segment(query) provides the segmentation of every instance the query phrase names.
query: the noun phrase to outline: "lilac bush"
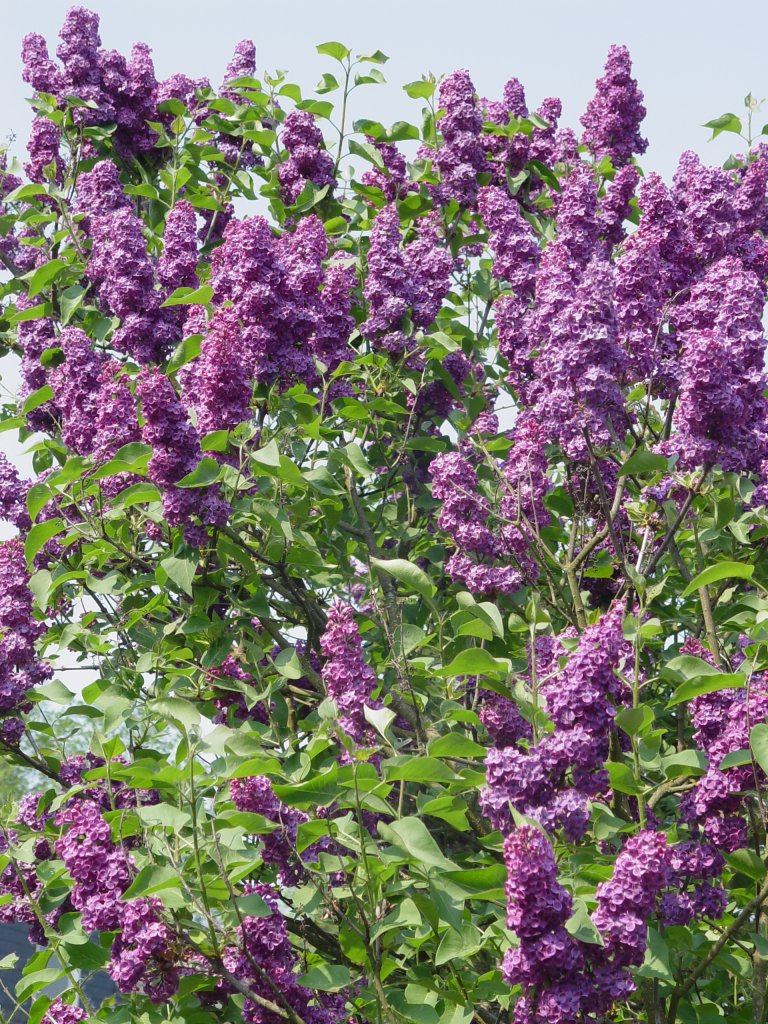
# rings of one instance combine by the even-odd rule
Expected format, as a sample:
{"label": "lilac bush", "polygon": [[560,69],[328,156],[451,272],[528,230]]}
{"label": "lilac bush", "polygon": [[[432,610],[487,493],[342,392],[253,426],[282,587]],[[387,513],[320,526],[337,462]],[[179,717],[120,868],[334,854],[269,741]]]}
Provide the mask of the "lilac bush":
{"label": "lilac bush", "polygon": [[[383,82],[384,53],[354,55],[338,41],[317,47],[332,62],[313,96],[262,68],[252,41],[240,40],[227,67],[195,81],[180,71],[159,82],[146,44],[123,54],[103,46],[97,14],[74,6],[54,43],[33,32],[22,40],[23,79],[35,95],[27,152],[0,165],[2,351],[18,364],[19,395],[0,406],[2,429],[18,433],[31,471],[0,455],[0,512],[9,537],[0,544],[0,757],[26,794],[0,817],[0,924],[21,924],[38,947],[15,990],[18,1013],[45,1024],[86,1021],[412,1024],[765,1021],[768,982],[766,844],[768,435],[763,321],[768,275],[768,148],[752,137],[720,168],[684,152],[672,182],[642,168],[645,105],[626,47],[613,45],[576,133],[555,96],[535,104],[512,76],[499,97],[478,97],[468,69],[406,85],[422,116],[390,126],[350,115],[366,88]],[[115,992],[97,1006],[85,981],[92,971],[109,976]],[[738,127],[731,114],[710,124],[717,132]]]}

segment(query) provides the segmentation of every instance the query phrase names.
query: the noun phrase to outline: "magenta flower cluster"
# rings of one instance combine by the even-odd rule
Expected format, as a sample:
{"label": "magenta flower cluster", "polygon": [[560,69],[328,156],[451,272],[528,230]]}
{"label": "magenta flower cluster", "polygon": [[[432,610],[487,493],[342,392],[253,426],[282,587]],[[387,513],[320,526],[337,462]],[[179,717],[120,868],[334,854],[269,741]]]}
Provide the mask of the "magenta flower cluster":
{"label": "magenta flower cluster", "polygon": [[30,590],[23,544],[17,538],[0,543],[0,743],[7,747],[17,747],[24,730],[21,714],[31,708],[27,695],[29,690],[49,679],[52,673],[49,665],[36,656],[35,643],[44,631],[44,625],[37,621],[33,613],[33,596]]}
{"label": "magenta flower cluster", "polygon": [[645,830],[628,840],[616,859],[612,879],[597,886],[597,908],[590,918],[601,934],[602,946],[575,939],[566,928],[573,909],[573,899],[557,879],[557,866],[551,845],[544,834],[529,826],[522,826],[506,838],[504,849],[507,872],[507,925],[518,937],[520,943],[505,954],[502,970],[507,982],[523,986],[523,997],[515,1004],[514,1024],[571,1024],[609,1013],[615,1001],[629,997],[636,985],[629,968],[642,964],[646,948],[647,918],[655,911],[659,895],[670,876],[665,836]]}
{"label": "magenta flower cluster", "polygon": [[269,779],[264,776],[233,779],[230,785],[231,798],[238,810],[262,816],[277,825],[276,829],[261,836],[261,855],[264,865],[274,865],[280,885],[287,886],[297,884],[302,877],[301,863],[296,851],[297,830],[300,824],[309,820],[308,814],[284,805],[275,795]]}
{"label": "magenta flower cluster", "polygon": [[[260,883],[246,886],[247,891],[260,895],[271,912],[265,916],[245,917],[238,931],[238,945],[225,949],[222,961],[227,970],[263,999],[297,1015],[307,1024],[334,1024],[345,1017],[345,997],[341,994],[315,994],[300,984],[296,971],[297,963],[284,918],[280,912],[277,893],[268,886]],[[253,1000],[246,997],[243,1016],[247,1024],[276,1024],[282,1018]]]}
{"label": "magenta flower cluster", "polygon": [[457,549],[446,562],[446,571],[452,579],[459,581],[473,594],[488,596],[511,593],[519,589],[522,583],[522,575],[518,569],[502,564],[509,556],[502,535],[493,528],[490,504],[480,493],[477,473],[470,461],[457,451],[436,456],[429,467],[432,478],[432,496],[443,503],[438,518],[438,526],[451,537]]}
{"label": "magenta flower cluster", "polygon": [[363,745],[372,730],[365,719],[365,707],[376,708],[380,703],[372,697],[377,684],[374,672],[364,659],[361,638],[352,607],[337,600],[329,610],[327,624],[321,640],[321,650],[325,660],[322,669],[322,678],[328,695],[337,705],[341,728],[358,744]]}
{"label": "magenta flower cluster", "polygon": [[531,654],[531,685],[535,687],[555,728],[533,741],[529,732],[513,723],[513,728],[498,730],[495,744],[486,757],[487,785],[481,792],[481,808],[494,826],[506,832],[513,826],[512,809],[540,821],[548,830],[561,829],[572,843],[582,838],[589,821],[588,801],[605,794],[610,789],[604,765],[609,753],[609,734],[616,708],[625,702],[628,689],[617,674],[631,657],[631,646],[623,639],[621,607],[617,607],[584,632],[562,670],[558,664],[564,648],[539,642]]}

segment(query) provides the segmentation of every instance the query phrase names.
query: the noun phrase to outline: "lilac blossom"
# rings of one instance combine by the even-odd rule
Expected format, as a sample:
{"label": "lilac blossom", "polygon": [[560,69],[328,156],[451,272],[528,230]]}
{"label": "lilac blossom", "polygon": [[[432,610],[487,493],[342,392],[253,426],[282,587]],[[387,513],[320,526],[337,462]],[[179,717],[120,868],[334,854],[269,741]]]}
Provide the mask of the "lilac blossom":
{"label": "lilac blossom", "polygon": [[144,421],[141,430],[142,440],[154,448],[147,475],[161,490],[165,517],[171,526],[184,526],[189,541],[198,544],[204,540],[205,532],[192,524],[198,519],[202,527],[224,524],[228,515],[228,508],[220,496],[217,486],[199,488],[183,489],[176,486],[179,480],[194,470],[203,456],[196,431],[187,418],[186,410],[167,377],[160,370],[145,370],[139,378],[137,389]]}
{"label": "lilac blossom", "polygon": [[598,160],[609,156],[616,168],[629,162],[635,154],[644,154],[648,143],[640,134],[640,127],[646,112],[643,102],[643,95],[637,85],[637,81],[631,77],[632,65],[628,49],[624,46],[610,46],[604,74],[596,83],[596,91],[581,119],[584,130],[582,141]]}
{"label": "lilac blossom", "polygon": [[378,703],[372,696],[376,686],[376,679],[373,671],[364,659],[361,638],[352,607],[339,601],[330,606],[326,628],[321,639],[321,648],[325,661],[322,670],[322,677],[328,696],[336,703],[342,728],[358,743],[362,743],[370,730],[365,719],[365,707],[377,707]]}
{"label": "lilac blossom", "polygon": [[286,886],[298,884],[302,877],[302,867],[296,848],[298,826],[310,819],[305,813],[285,805],[275,796],[269,779],[264,776],[233,779],[230,785],[231,797],[238,810],[254,814],[258,814],[279,825],[276,830],[261,836],[261,854],[264,864],[275,866],[279,883]]}
{"label": "lilac blossom", "polygon": [[278,173],[285,200],[288,205],[294,204],[309,181],[318,189],[326,187],[332,188],[336,185],[333,157],[325,150],[323,136],[310,112],[294,110],[287,115],[283,124],[282,142],[289,155],[288,160],[279,166]]}
{"label": "lilac blossom", "polygon": [[474,86],[467,71],[462,69],[446,76],[439,87],[439,103],[444,112],[438,124],[442,137],[442,144],[434,158],[434,162],[440,173],[441,183],[438,189],[438,197],[442,204],[454,199],[460,206],[469,206],[474,202],[477,192],[477,174],[487,168],[488,163],[482,137],[482,117],[477,103]]}

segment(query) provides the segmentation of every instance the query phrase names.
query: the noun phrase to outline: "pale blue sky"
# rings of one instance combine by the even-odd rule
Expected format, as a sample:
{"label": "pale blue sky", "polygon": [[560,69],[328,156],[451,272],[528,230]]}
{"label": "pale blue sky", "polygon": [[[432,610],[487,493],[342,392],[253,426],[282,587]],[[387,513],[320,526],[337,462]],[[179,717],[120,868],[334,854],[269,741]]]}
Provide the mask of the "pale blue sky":
{"label": "pale blue sky", "polygon": [[[739,112],[745,94],[768,95],[768,2],[749,0],[738,4],[709,0],[551,0],[482,0],[476,3],[427,0],[296,0],[292,3],[255,0],[94,0],[88,5],[101,15],[103,45],[125,51],[138,38],[152,45],[159,77],[181,70],[192,76],[207,75],[217,84],[235,42],[246,35],[255,39],[259,69],[285,68],[302,87],[312,86],[330,63],[315,54],[315,43],[337,38],[359,51],[382,49],[392,58],[384,70],[389,84],[359,91],[355,114],[385,120],[418,119],[419,103],[408,99],[399,87],[429,70],[440,73],[467,66],[481,95],[496,96],[511,75],[521,78],[534,105],[549,94],[563,98],[565,123],[576,126],[612,41],[629,45],[648,109],[645,127],[651,145],[643,163],[670,176],[681,150],[692,147],[713,163],[738,146],[736,136],[726,136],[709,146],[702,123],[728,110]],[[28,31],[41,31],[53,44],[69,0],[4,0],[0,52],[0,94],[6,99],[0,112],[0,139],[15,131],[19,147],[26,138],[29,116],[18,58],[21,37]]]}

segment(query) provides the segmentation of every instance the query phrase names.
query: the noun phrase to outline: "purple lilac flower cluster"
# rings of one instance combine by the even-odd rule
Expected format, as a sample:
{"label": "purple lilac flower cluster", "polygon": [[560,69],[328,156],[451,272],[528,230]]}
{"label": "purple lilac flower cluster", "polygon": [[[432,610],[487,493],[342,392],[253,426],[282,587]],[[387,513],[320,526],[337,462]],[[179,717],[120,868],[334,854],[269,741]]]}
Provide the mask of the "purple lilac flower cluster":
{"label": "purple lilac flower cluster", "polygon": [[641,137],[639,129],[646,112],[643,102],[643,94],[639,89],[636,80],[631,77],[632,66],[628,48],[614,45],[610,48],[604,74],[596,83],[596,92],[581,119],[584,130],[582,141],[598,160],[608,156],[616,167],[626,164],[633,156],[643,154],[647,148],[647,141]]}
{"label": "purple lilac flower cluster", "polygon": [[670,880],[669,853],[664,834],[645,830],[627,840],[615,861],[612,879],[599,884],[597,890],[597,908],[592,915],[592,920],[600,932],[605,944],[593,951],[593,971],[596,984],[599,1009],[605,1013],[616,1000],[625,999],[637,986],[630,968],[642,966],[647,944],[647,921],[655,911],[660,893]]}
{"label": "purple lilac flower cluster", "polygon": [[380,703],[372,696],[376,686],[375,674],[365,660],[359,630],[354,615],[354,609],[349,605],[337,600],[329,609],[326,628],[321,639],[321,650],[325,660],[322,669],[322,678],[328,695],[338,706],[340,727],[358,744],[363,746],[372,731],[365,718],[365,707],[376,708]]}
{"label": "purple lilac flower cluster", "polygon": [[[675,424],[681,436],[675,450],[690,463],[722,460],[724,465],[738,463],[738,444],[752,445],[755,433],[754,416],[748,414],[742,437],[732,437],[725,425],[739,419],[756,390],[759,371],[755,358],[755,311],[763,308],[767,250],[763,234],[768,208],[765,185],[768,165],[765,155],[759,152],[741,174],[704,166],[693,153],[685,153],[682,158],[671,190],[653,173],[640,184],[638,202],[642,215],[638,229],[628,238],[616,264],[616,316],[620,342],[627,353],[635,379],[648,381],[653,391],[667,398],[679,391],[685,396]],[[729,316],[717,317],[721,286],[733,274],[728,292],[729,314],[739,310],[732,329],[724,328]],[[710,382],[704,364],[709,357],[718,368]],[[726,371],[718,389],[721,370]],[[734,379],[741,372],[744,382]]]}
{"label": "purple lilac flower cluster", "polygon": [[[694,788],[683,796],[680,803],[680,813],[695,835],[701,835],[714,847],[729,852],[747,846],[748,825],[745,815],[745,794],[754,787],[754,770],[751,764],[722,769],[720,765],[726,755],[750,748],[750,729],[768,719],[768,694],[763,677],[756,677],[748,690],[723,690],[697,697],[691,701],[691,714],[694,727],[694,741],[707,756],[708,766],[706,774],[698,780]],[[688,650],[696,648],[689,644]]]}
{"label": "purple lilac flower cluster", "polygon": [[[477,174],[486,169],[488,163],[483,140],[481,139],[482,121],[474,86],[467,70],[459,70],[449,75],[442,81],[439,91],[439,104],[444,113],[439,123],[443,142],[433,159],[440,173],[441,182],[437,192],[439,200],[443,203],[453,200],[462,206],[472,206],[477,194]],[[422,150],[420,155],[431,156],[431,150]]]}
{"label": "purple lilac flower cluster", "polygon": [[631,647],[622,635],[622,610],[619,605],[583,633],[576,648],[562,669],[557,668],[560,651],[552,644],[533,649],[531,663],[537,693],[543,698],[554,729],[531,743],[526,729],[514,728],[500,738],[511,742],[494,746],[486,755],[487,785],[481,792],[481,807],[494,827],[507,831],[512,825],[511,808],[540,821],[548,830],[561,828],[572,843],[581,839],[589,822],[588,800],[607,793],[609,786],[604,764],[609,753],[609,734],[616,706],[624,702],[626,687],[616,673],[631,655]]}
{"label": "purple lilac flower cluster", "polygon": [[[266,1000],[292,1012],[307,1024],[335,1024],[345,1017],[345,995],[317,994],[302,986],[298,979],[296,958],[284,919],[279,909],[277,893],[266,884],[247,885],[247,891],[260,895],[271,911],[267,916],[245,917],[238,931],[238,945],[225,949],[222,960],[226,969],[262,999]],[[246,997],[242,1016],[248,1024],[276,1024],[281,1018],[255,1001]]]}
{"label": "purple lilac flower cluster", "polygon": [[[207,78],[194,81],[182,74],[176,74],[164,81],[157,81],[150,48],[144,43],[134,43],[129,57],[101,47],[98,14],[77,5],[67,12],[59,36],[60,42],[56,52],[60,66],[50,57],[45,39],[37,33],[28,34],[22,41],[22,77],[34,90],[54,96],[59,107],[65,107],[67,97],[75,96],[89,105],[74,107],[75,118],[82,126],[115,125],[110,134],[110,144],[120,159],[127,163],[133,159],[158,154],[155,145],[159,135],[149,122],[167,122],[167,116],[157,108],[171,98],[180,100],[200,118],[206,111],[198,109],[195,90],[211,88]],[[225,84],[238,77],[251,77],[255,70],[255,47],[249,39],[237,43],[233,57],[226,69],[220,96],[239,103],[241,97]],[[58,134],[56,125],[50,120],[46,129],[34,128],[30,144],[30,163],[38,174],[46,151],[53,153]],[[252,154],[241,149],[231,136],[221,134],[220,151],[231,164],[238,160],[241,166],[253,164]]]}
{"label": "purple lilac flower cluster", "polygon": [[178,938],[161,917],[164,908],[159,899],[150,897],[130,900],[123,904],[120,922],[121,929],[112,946],[109,973],[122,993],[140,992],[156,1004],[166,1004],[178,990],[180,975],[179,963],[182,953]]}
{"label": "purple lilac flower cluster", "polygon": [[583,968],[583,957],[577,944],[564,927],[574,909],[571,896],[557,880],[557,866],[551,845],[544,834],[529,826],[522,826],[506,837],[504,845],[504,856],[507,869],[506,895],[507,903],[507,926],[519,937],[519,945],[507,951],[502,966],[503,976],[508,983],[522,985],[524,994],[515,1005],[514,1024],[532,1024],[539,1021],[565,1022],[577,1019],[581,1001],[580,973]]}
{"label": "purple lilac flower cluster", "polygon": [[361,176],[361,184],[369,188],[377,188],[383,193],[389,203],[404,198],[407,193],[415,188],[415,184],[408,181],[406,160],[395,144],[379,142],[369,138],[370,143],[381,159],[381,167],[376,165]]}
{"label": "purple lilac flower cluster", "polygon": [[48,1007],[42,1019],[43,1024],[80,1024],[88,1018],[87,1012],[78,1006],[66,1003],[59,997],[52,1001]]}
{"label": "purple lilac flower cluster", "polygon": [[56,844],[56,852],[63,861],[74,882],[71,898],[73,906],[82,913],[84,926],[87,931],[112,931],[120,927],[123,907],[121,896],[130,884],[132,873],[132,861],[129,855],[112,841],[110,828],[103,816],[101,808],[93,800],[82,800],[69,805],[57,815],[57,825],[67,828]]}
{"label": "purple lilac flower cluster", "polygon": [[[156,268],[148,253],[141,220],[133,210],[123,194],[115,165],[110,161],[101,161],[91,172],[78,179],[78,201],[80,209],[87,214],[88,231],[91,241],[91,253],[87,274],[97,287],[100,300],[106,312],[120,319],[121,323],[112,340],[113,347],[141,363],[159,362],[180,339],[180,324],[170,311],[159,308],[164,295],[156,289]],[[188,267],[188,239],[184,240],[185,252],[179,256],[179,217],[172,211],[168,220],[170,231],[168,256],[159,267],[164,281],[169,283],[169,270],[180,271],[184,274],[183,284],[188,285],[192,279]]]}
{"label": "purple lilac flower cluster", "polygon": [[90,106],[76,108],[76,117],[85,125],[114,123],[116,127],[113,141],[116,150],[124,158],[144,153],[154,146],[157,136],[147,123],[151,119],[156,119],[157,85],[149,48],[141,43],[134,45],[129,60],[115,51],[101,49],[98,15],[82,7],[73,7],[67,13],[60,32],[60,44],[56,51],[61,64],[60,69],[49,56],[45,40],[37,34],[26,35],[22,43],[23,79],[37,91],[54,95],[63,107],[66,96],[75,96],[88,102]]}
{"label": "purple lilac flower cluster", "polygon": [[22,479],[17,468],[7,457],[4,453],[0,452],[0,520],[12,524],[22,534],[30,527],[30,518],[27,510],[26,497],[31,482]]}
{"label": "purple lilac flower cluster", "polygon": [[355,280],[354,272],[338,260],[331,260],[325,272],[323,265],[328,255],[328,243],[323,224],[315,214],[302,219],[293,231],[277,237],[262,216],[231,221],[225,230],[223,243],[213,254],[211,279],[217,304],[211,322],[201,328],[207,332],[200,357],[192,364],[184,378],[184,392],[191,407],[195,409],[202,432],[233,427],[247,418],[254,382],[287,386],[298,381],[317,382],[314,354],[330,372],[351,353],[347,343],[355,323],[351,315],[351,289]]}
{"label": "purple lilac flower cluster", "polygon": [[426,218],[417,237],[403,247],[399,215],[393,203],[379,211],[371,231],[371,245],[368,254],[368,271],[364,288],[364,297],[368,306],[368,317],[360,327],[361,332],[375,348],[396,356],[402,355],[408,345],[409,335],[406,329],[406,318],[417,328],[426,329],[431,326],[449,289],[451,271],[455,262],[448,251],[441,243],[431,222]]}
{"label": "purple lilac flower cluster", "polygon": [[695,919],[702,918],[719,919],[723,914],[727,904],[727,895],[719,879],[725,866],[725,861],[721,853],[709,842],[698,840],[683,841],[670,848],[671,879],[674,889],[664,894],[660,903],[659,910],[662,922],[667,926],[686,925]]}
{"label": "purple lilac flower cluster", "polygon": [[122,993],[139,992],[155,1003],[166,1003],[178,990],[181,951],[173,932],[162,920],[163,905],[155,898],[124,901],[123,895],[132,880],[134,869],[132,859],[122,846],[113,842],[110,828],[98,803],[90,799],[77,799],[69,802],[56,816],[56,824],[64,830],[56,845],[56,851],[74,882],[71,897],[72,905],[82,913],[83,926],[86,931],[119,931],[112,944],[109,971]]}
{"label": "purple lilac flower cluster", "polygon": [[156,369],[144,371],[137,384],[137,394],[140,398],[143,420],[141,431],[142,440],[154,449],[147,474],[162,492],[164,515],[171,526],[183,526],[190,543],[202,544],[206,536],[205,526],[220,525],[227,521],[228,509],[216,486],[186,489],[177,487],[177,482],[195,469],[203,456],[197,433],[187,418],[187,411],[166,375]]}
{"label": "purple lilac flower cluster", "polygon": [[489,503],[478,491],[477,472],[467,458],[457,452],[437,455],[429,466],[432,477],[432,496],[442,502],[437,524],[455,541],[457,549],[446,562],[446,571],[452,578],[464,584],[470,592],[484,596],[513,593],[523,584],[520,572],[514,567],[496,564],[506,553],[500,537],[487,525],[490,513]]}
{"label": "purple lilac flower cluster", "polygon": [[275,796],[269,779],[263,776],[234,779],[230,784],[231,797],[238,810],[261,815],[279,826],[261,837],[261,856],[264,864],[276,866],[278,883],[284,886],[297,885],[303,875],[301,863],[296,852],[297,831],[300,824],[309,820],[308,815],[284,804]]}
{"label": "purple lilac flower cluster", "polygon": [[289,155],[289,159],[280,165],[278,173],[284,199],[287,205],[293,205],[298,199],[309,181],[318,189],[327,187],[331,189],[336,185],[333,157],[324,149],[323,135],[318,127],[312,114],[306,111],[294,110],[287,115],[283,124],[281,140]]}
{"label": "purple lilac flower cluster", "polygon": [[507,869],[507,926],[518,936],[519,944],[506,953],[502,967],[504,979],[523,988],[523,997],[515,1004],[514,1024],[571,1024],[609,1013],[616,1001],[627,998],[636,986],[629,968],[642,964],[646,946],[647,918],[654,912],[659,894],[669,878],[668,853],[664,836],[646,830],[628,840],[616,860],[612,879],[598,885],[598,905],[591,919],[602,935],[603,945],[589,944],[574,939],[565,927],[574,906],[571,896],[557,880],[557,866],[551,845],[544,834],[529,826],[520,826],[505,839],[504,850]]}
{"label": "purple lilac flower cluster", "polygon": [[27,691],[51,678],[50,666],[36,657],[35,644],[45,628],[33,616],[33,596],[30,590],[23,544],[16,538],[0,543],[0,742],[6,746],[17,747],[24,729],[21,714],[31,708],[27,695]]}
{"label": "purple lilac flower cluster", "polygon": [[[249,702],[242,689],[231,689],[218,685],[215,681],[229,679],[253,687],[255,683],[254,677],[239,664],[233,656],[228,656],[220,666],[210,672],[214,694],[213,701],[219,712],[214,720],[218,724],[226,724],[230,716],[237,721],[251,720],[264,723],[269,721],[268,711],[263,701]],[[268,664],[266,657],[262,663]]]}
{"label": "purple lilac flower cluster", "polygon": [[762,323],[766,295],[765,282],[736,256],[732,255],[713,263],[691,288],[688,299],[674,315],[681,348],[680,370],[681,378],[679,401],[675,416],[676,433],[667,448],[680,454],[681,464],[687,467],[717,463],[726,471],[757,472],[768,453],[765,434],[768,409],[763,393],[765,386],[764,368],[766,345]]}
{"label": "purple lilac flower cluster", "polygon": [[[40,865],[9,864],[0,876],[0,895],[11,898],[0,906],[0,920],[6,923],[20,923],[28,926],[30,941],[43,946],[48,945],[47,929],[55,929],[62,915],[80,909],[86,926],[98,928],[120,919],[120,896],[131,875],[131,858],[120,848],[109,841],[109,829],[102,816],[105,811],[158,803],[160,794],[153,790],[135,790],[113,777],[109,781],[88,779],[87,773],[106,766],[103,758],[90,754],[69,757],[60,764],[58,775],[63,787],[78,787],[57,814],[52,813],[41,801],[47,795],[39,792],[30,793],[20,800],[16,821],[33,835],[24,837],[9,833],[10,842],[15,843],[22,838],[32,838],[35,861],[40,862],[50,860],[55,851],[73,866],[70,873],[75,885],[65,899],[41,918],[33,903],[43,896],[43,887],[35,869]],[[50,838],[51,824],[59,827],[71,825],[66,834],[55,843]]]}

